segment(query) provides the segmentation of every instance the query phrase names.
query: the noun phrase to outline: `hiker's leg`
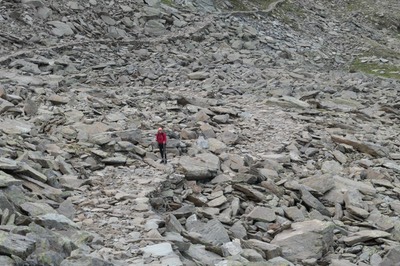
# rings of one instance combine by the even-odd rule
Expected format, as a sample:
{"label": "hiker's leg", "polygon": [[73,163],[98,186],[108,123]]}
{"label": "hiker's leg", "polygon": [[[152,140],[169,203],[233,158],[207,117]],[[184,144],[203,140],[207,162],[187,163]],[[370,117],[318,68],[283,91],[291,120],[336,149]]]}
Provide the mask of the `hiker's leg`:
{"label": "hiker's leg", "polygon": [[163,144],[157,144],[159,145],[159,149],[162,161],[163,159],[164,161],[164,150],[163,152],[164,147]]}

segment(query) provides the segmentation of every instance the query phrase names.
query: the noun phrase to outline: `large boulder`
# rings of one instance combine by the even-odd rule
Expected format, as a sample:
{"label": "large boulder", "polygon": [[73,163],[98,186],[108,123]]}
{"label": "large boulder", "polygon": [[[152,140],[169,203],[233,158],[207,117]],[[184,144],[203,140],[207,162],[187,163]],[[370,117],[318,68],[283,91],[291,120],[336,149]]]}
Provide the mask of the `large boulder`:
{"label": "large boulder", "polygon": [[210,153],[204,153],[198,155],[194,157],[185,156],[181,157],[179,163],[185,175],[188,180],[199,180],[211,178],[215,177],[220,169],[220,161],[218,157]]}
{"label": "large boulder", "polygon": [[282,249],[283,257],[293,262],[314,258],[315,259],[320,259],[329,249],[333,243],[333,233],[334,225],[330,222],[325,222],[317,220],[304,221],[306,222],[293,223],[290,230],[286,230],[275,236],[271,243],[280,246]]}

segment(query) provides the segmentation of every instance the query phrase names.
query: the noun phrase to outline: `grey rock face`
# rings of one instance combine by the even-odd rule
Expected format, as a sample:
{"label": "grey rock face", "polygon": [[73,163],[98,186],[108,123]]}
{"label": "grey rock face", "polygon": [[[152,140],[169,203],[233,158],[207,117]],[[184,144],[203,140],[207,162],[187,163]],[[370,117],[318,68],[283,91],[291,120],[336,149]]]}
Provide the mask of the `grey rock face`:
{"label": "grey rock face", "polygon": [[[327,252],[333,241],[333,229],[334,227],[332,223],[315,220],[308,221],[291,224],[292,230],[288,230],[281,233],[276,236],[271,243],[279,246],[282,248],[282,252],[285,258],[289,260],[303,260],[311,258],[319,259]],[[302,245],[297,244],[302,242]]]}
{"label": "grey rock face", "polygon": [[35,248],[35,241],[27,237],[16,234],[0,231],[0,251],[2,254],[11,255],[15,254],[23,259],[27,258],[34,250]]}
{"label": "grey rock face", "polygon": [[[400,240],[399,203],[399,92],[398,69],[399,57],[398,22],[399,6],[396,0],[354,2],[310,0],[296,1],[162,1],[156,0],[107,2],[101,1],[1,1],[0,23],[0,229],[10,237],[3,247],[0,265],[28,264],[43,265],[294,265],[331,265],[392,264],[396,262],[396,243]],[[167,132],[167,164],[160,163],[155,136],[158,126]]]}

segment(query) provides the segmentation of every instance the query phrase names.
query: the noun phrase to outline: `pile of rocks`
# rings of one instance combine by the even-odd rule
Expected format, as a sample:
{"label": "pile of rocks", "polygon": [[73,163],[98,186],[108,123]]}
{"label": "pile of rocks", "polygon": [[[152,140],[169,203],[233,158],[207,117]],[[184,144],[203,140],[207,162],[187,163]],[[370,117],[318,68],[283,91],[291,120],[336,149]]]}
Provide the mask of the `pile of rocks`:
{"label": "pile of rocks", "polygon": [[[0,12],[0,96],[0,174],[1,254],[1,266],[27,263],[38,265],[237,265],[256,263],[271,265],[392,265],[399,252],[399,162],[399,81],[347,72],[346,67],[353,57],[371,48],[376,40],[398,53],[398,40],[391,38],[392,31],[379,31],[362,19],[343,11],[343,4],[309,1],[276,1],[263,11],[218,12],[218,6],[208,1],[164,3],[157,1],[108,3],[101,1],[25,1],[19,2],[2,1]],[[155,129],[162,125],[167,130],[169,165],[159,164],[154,139]]]}

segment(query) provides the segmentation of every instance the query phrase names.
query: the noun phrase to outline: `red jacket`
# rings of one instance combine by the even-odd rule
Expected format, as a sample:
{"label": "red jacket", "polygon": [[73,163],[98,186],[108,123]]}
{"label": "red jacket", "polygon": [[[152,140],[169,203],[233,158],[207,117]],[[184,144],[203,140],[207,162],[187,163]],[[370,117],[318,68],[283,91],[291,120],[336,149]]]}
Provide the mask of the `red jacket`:
{"label": "red jacket", "polygon": [[160,144],[166,144],[167,138],[167,137],[165,132],[159,132],[161,133],[157,133],[156,136],[156,141]]}

